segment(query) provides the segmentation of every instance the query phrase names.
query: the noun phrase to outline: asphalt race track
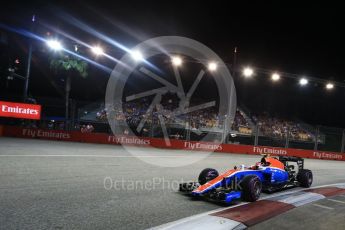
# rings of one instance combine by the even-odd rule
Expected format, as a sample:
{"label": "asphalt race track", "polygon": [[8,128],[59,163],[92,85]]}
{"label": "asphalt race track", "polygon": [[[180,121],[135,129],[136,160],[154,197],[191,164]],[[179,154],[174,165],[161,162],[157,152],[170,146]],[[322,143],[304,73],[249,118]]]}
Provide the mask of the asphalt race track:
{"label": "asphalt race track", "polygon": [[[196,180],[199,173],[203,168],[210,167],[223,171],[240,164],[251,165],[260,159],[259,156],[251,156],[232,154],[216,153],[203,160],[188,166],[173,168],[155,166],[144,162],[129,154],[120,146],[75,143],[23,139],[0,138],[0,229],[144,229],[156,226],[182,218],[212,210],[224,208],[224,205],[217,204],[199,200],[193,200],[177,192],[177,184],[182,180]],[[345,182],[345,162],[314,160],[307,159],[304,166],[314,172],[314,186],[328,184]],[[176,150],[152,150],[148,148],[145,150],[157,153],[155,157],[159,158],[163,161],[172,161],[178,157],[191,156],[199,152],[187,152]],[[266,222],[254,229],[262,229],[275,223]],[[309,210],[318,208],[312,205],[302,207]],[[312,218],[311,213],[306,211],[307,218]],[[341,203],[335,204],[342,208]]]}
{"label": "asphalt race track", "polygon": [[344,229],[345,219],[345,195],[339,195],[331,198],[327,198],[289,211],[278,216],[258,224],[248,229],[254,230],[269,229],[276,229],[275,226],[279,226],[279,229],[327,229],[340,230]]}

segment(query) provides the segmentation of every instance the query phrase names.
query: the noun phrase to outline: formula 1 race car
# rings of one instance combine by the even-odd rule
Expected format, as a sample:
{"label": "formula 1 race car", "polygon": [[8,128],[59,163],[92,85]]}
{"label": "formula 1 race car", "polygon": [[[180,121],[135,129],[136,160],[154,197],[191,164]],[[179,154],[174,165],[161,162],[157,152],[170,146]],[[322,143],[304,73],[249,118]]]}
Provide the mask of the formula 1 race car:
{"label": "formula 1 race car", "polygon": [[[271,193],[277,191],[278,191],[290,186],[310,187],[313,181],[313,176],[311,171],[307,169],[304,169],[304,159],[297,157],[280,156],[279,159],[265,155],[261,160],[261,161],[250,167],[246,167],[243,165],[239,167],[235,166],[234,169],[229,170],[219,176],[217,170],[211,168],[207,168],[201,171],[197,182],[182,183],[179,187],[180,191],[191,195],[195,197],[204,197],[213,200],[229,203],[235,200],[241,199],[250,202],[256,201],[260,196],[261,192]],[[297,166],[298,172],[295,171],[295,164]]]}

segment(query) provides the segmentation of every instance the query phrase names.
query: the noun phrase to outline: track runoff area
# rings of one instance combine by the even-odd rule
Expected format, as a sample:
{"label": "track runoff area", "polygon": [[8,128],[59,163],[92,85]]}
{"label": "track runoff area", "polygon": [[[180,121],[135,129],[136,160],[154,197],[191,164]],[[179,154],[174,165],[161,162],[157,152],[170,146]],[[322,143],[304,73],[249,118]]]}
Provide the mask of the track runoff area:
{"label": "track runoff area", "polygon": [[[0,142],[0,229],[173,229],[241,229],[249,227],[251,229],[274,229],[276,225],[281,229],[301,228],[308,229],[342,229],[345,224],[345,195],[344,191],[345,173],[344,162],[306,159],[305,167],[312,170],[314,175],[313,187],[306,190],[295,188],[272,194],[262,194],[261,199],[253,203],[240,202],[231,206],[206,201],[193,199],[178,192],[178,183],[185,181],[195,181],[203,168],[212,167],[221,172],[240,164],[251,165],[260,160],[260,156],[255,156],[221,153],[213,153],[208,157],[191,165],[174,168],[160,167],[149,164],[131,155],[120,146],[9,138],[1,137]],[[191,152],[176,150],[144,149],[154,154],[146,157],[157,157],[164,161],[172,161],[178,157],[186,156],[191,157],[199,152]]]}

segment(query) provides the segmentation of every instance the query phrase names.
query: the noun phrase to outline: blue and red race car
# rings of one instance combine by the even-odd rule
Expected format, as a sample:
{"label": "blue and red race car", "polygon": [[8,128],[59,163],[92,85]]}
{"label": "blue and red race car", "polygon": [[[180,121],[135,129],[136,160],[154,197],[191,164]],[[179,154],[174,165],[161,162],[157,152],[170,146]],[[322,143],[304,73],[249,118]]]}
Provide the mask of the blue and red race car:
{"label": "blue and red race car", "polygon": [[[261,161],[250,167],[241,166],[227,171],[220,176],[216,169],[208,168],[204,169],[200,174],[197,182],[182,183],[179,188],[180,192],[184,192],[196,197],[204,197],[210,199],[228,203],[240,199],[251,202],[259,199],[261,192],[265,192],[269,193],[281,190],[289,186],[293,186],[310,187],[313,181],[313,175],[311,171],[307,169],[304,169],[304,159],[297,157],[292,157],[282,156],[278,159],[267,155],[261,159]],[[298,170],[295,172],[295,165],[297,165]]]}

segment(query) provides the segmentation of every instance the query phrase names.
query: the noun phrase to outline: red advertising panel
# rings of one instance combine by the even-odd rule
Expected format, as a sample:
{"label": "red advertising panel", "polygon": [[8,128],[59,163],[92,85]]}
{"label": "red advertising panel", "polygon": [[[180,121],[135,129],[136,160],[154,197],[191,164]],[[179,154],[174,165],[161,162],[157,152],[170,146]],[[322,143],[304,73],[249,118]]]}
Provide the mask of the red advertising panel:
{"label": "red advertising panel", "polygon": [[294,156],[306,158],[329,160],[338,160],[345,161],[345,153],[308,150],[286,148],[282,148],[266,146],[239,145],[235,144],[225,144],[206,142],[202,142],[178,140],[171,140],[171,145],[167,146],[163,139],[127,136],[126,135],[116,136],[100,133],[82,133],[78,131],[69,131],[49,130],[30,128],[25,128],[9,126],[3,126],[2,133],[3,136],[14,137],[32,138],[53,140],[68,141],[92,143],[124,145],[131,145],[143,147],[169,148],[174,149],[179,149],[195,151],[209,151],[233,153],[244,154],[252,154],[256,155],[263,154],[270,154],[276,156]]}
{"label": "red advertising panel", "polygon": [[10,117],[19,118],[30,119],[39,120],[41,116],[41,105],[31,104],[16,103],[10,102],[0,101],[0,117]]}

